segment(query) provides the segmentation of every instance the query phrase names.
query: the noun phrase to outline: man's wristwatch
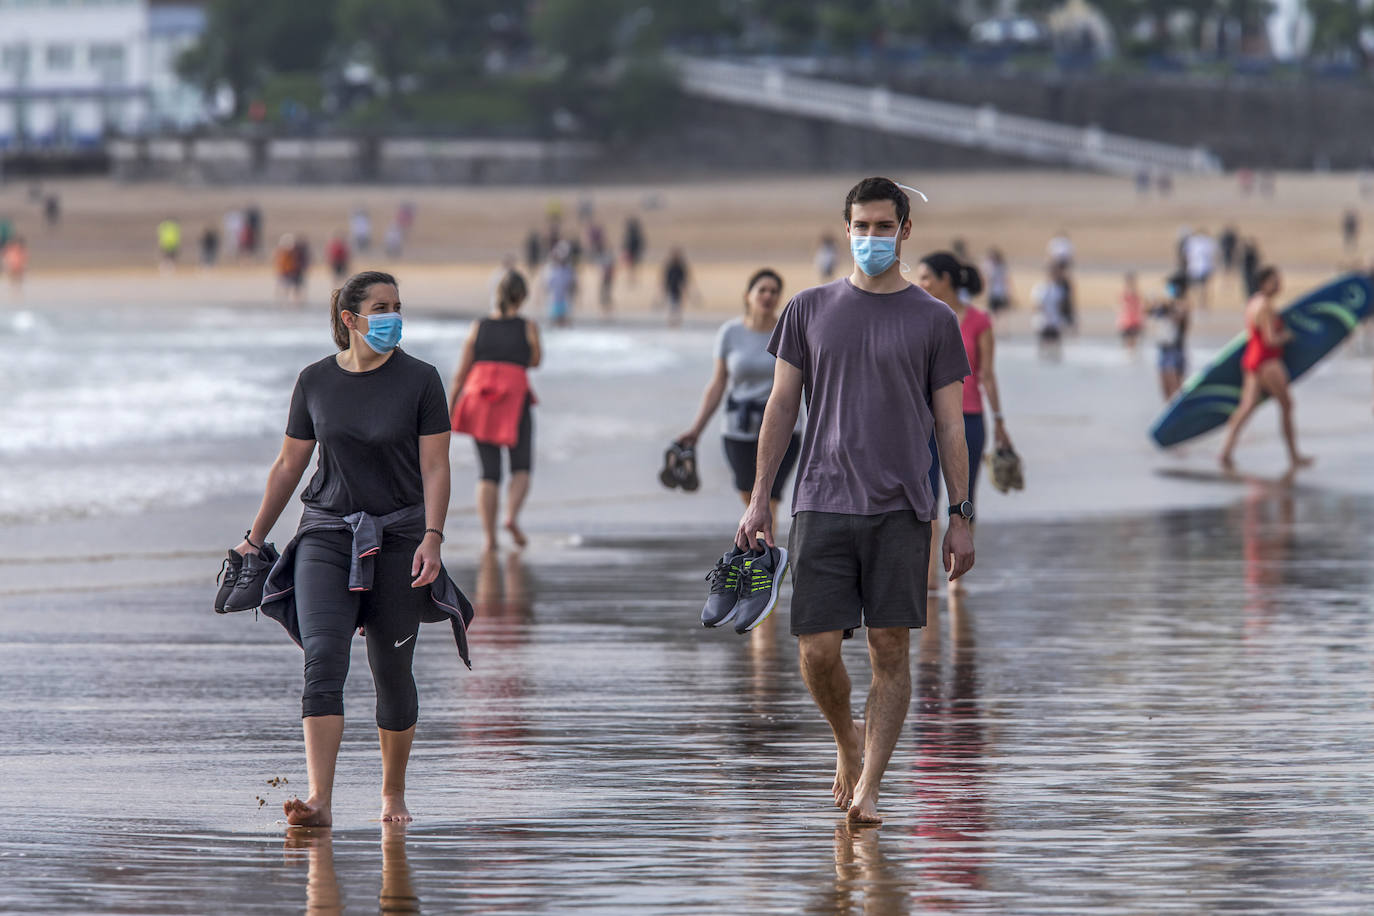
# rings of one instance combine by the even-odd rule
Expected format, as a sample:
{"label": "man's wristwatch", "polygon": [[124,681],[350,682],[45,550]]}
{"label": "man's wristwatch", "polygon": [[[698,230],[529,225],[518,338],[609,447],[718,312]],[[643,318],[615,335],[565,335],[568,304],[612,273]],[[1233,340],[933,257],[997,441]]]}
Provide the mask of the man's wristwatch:
{"label": "man's wristwatch", "polygon": [[948,514],[951,518],[957,516],[962,517],[963,519],[971,521],[974,516],[974,508],[971,501],[967,500],[960,503],[950,505],[948,509]]}

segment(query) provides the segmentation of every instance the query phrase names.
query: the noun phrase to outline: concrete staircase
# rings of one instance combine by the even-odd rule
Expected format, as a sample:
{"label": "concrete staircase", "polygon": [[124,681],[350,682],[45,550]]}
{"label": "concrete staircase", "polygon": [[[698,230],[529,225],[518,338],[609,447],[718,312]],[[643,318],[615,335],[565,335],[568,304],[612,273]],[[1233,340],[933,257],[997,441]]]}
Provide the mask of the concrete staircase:
{"label": "concrete staircase", "polygon": [[682,56],[675,58],[683,91],[694,96],[800,116],[818,118],[898,135],[987,150],[1043,163],[1112,173],[1135,174],[1141,171],[1208,174],[1222,171],[1221,160],[1201,147],[1189,148],[1108,133],[1094,127],[1077,127],[1040,119],[1003,114],[994,109],[937,102],[917,96],[794,75],[774,66]]}

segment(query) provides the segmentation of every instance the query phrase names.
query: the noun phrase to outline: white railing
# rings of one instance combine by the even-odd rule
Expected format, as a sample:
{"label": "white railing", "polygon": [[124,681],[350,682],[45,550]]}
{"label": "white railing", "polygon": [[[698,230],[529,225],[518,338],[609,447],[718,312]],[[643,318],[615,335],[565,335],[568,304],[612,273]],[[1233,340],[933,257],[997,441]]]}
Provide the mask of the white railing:
{"label": "white railing", "polygon": [[1202,147],[1189,148],[1103,132],[1100,128],[1071,126],[1056,122],[1001,113],[990,107],[977,107],[938,102],[916,96],[793,75],[781,68],[679,56],[676,61],[682,90],[693,95],[792,114],[823,119],[891,133],[981,149],[1049,163],[1064,164],[1113,173],[1133,174],[1143,170],[1177,172],[1220,173],[1220,160]]}

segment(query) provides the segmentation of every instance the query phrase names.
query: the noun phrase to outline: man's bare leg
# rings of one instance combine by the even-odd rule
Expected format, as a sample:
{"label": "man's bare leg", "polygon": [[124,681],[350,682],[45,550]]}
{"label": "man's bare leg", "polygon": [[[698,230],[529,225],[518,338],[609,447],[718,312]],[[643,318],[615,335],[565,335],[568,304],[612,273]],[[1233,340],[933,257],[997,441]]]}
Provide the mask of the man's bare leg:
{"label": "man's bare leg", "polygon": [[862,769],[863,737],[863,723],[854,722],[850,705],[850,680],[841,657],[843,631],[830,631],[816,634],[804,634],[799,637],[799,651],[803,677],[818,707],[832,728],[837,748],[837,771],[832,789],[836,807],[849,808]]}
{"label": "man's bare leg", "polygon": [[288,824],[295,826],[327,827],[332,825],[331,803],[336,761],[343,733],[344,719],[342,715],[308,716],[302,720],[305,744],[310,793],[306,801],[294,798],[285,802],[283,806]]}
{"label": "man's bare leg", "polygon": [[868,643],[873,675],[867,703],[863,766],[860,778],[855,788],[853,803],[848,812],[848,820],[855,824],[882,824],[876,808],[882,778],[901,731],[910,704],[911,686],[909,655],[909,629],[901,627],[868,629]]}
{"label": "man's bare leg", "polygon": [[405,730],[395,731],[378,728],[383,768],[382,807],[381,818],[383,822],[408,822],[412,819],[404,800],[407,767],[413,741],[415,725]]}

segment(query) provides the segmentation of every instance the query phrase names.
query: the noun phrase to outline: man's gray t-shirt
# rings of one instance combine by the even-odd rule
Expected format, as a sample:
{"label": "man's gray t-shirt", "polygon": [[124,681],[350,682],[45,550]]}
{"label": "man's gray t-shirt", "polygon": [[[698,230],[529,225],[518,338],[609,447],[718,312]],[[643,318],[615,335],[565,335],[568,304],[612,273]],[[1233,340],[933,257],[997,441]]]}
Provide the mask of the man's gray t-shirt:
{"label": "man's gray t-shirt", "polygon": [[[725,438],[746,441],[758,441],[764,409],[772,390],[776,360],[769,350],[770,333],[751,330],[740,317],[722,324],[717,335],[715,346],[715,357],[725,362],[729,380],[724,403],[722,433]],[[805,423],[799,414],[795,432],[801,432]]]}
{"label": "man's gray t-shirt", "polygon": [[785,310],[767,349],[802,372],[808,414],[792,504],[794,513],[808,510],[865,516],[910,509],[923,521],[936,519],[935,499],[928,480],[930,459],[928,443],[934,428],[931,393],[971,374],[957,320],[950,308],[916,286],[888,295],[863,292],[845,278],[797,293]]}

